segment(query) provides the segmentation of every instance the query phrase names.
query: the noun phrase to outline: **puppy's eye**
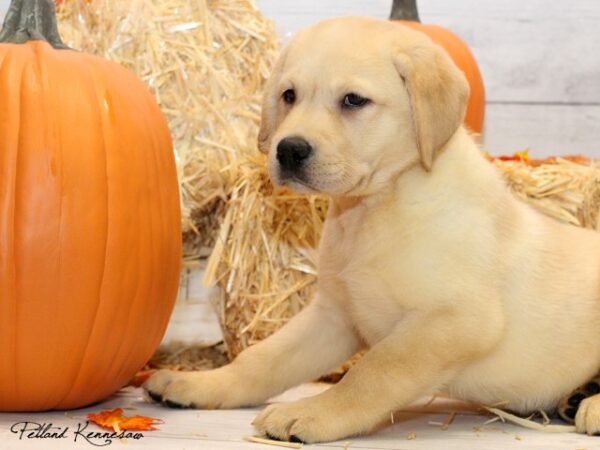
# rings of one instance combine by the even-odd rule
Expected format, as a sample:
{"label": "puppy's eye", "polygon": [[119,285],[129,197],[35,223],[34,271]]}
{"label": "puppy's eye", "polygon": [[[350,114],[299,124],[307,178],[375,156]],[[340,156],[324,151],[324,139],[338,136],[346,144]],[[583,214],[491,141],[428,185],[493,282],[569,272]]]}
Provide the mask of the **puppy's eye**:
{"label": "puppy's eye", "polygon": [[354,93],[350,93],[345,95],[342,101],[342,108],[359,108],[364,106],[370,102],[370,100],[359,95]]}
{"label": "puppy's eye", "polygon": [[283,92],[282,96],[283,100],[286,104],[290,104],[290,105],[294,103],[296,99],[296,95],[294,90],[292,89],[288,89]]}

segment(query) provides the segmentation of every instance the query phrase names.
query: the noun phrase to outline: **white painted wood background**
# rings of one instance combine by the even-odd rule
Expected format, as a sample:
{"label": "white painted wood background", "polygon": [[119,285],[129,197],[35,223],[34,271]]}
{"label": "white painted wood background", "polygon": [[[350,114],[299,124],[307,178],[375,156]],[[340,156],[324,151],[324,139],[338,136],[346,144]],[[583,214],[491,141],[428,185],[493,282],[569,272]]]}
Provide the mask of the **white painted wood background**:
{"label": "white painted wood background", "polygon": [[[485,135],[485,147],[494,154],[503,154],[530,147],[535,156],[572,153],[581,153],[600,158],[600,4],[600,0],[574,0],[564,1],[532,0],[418,0],[423,22],[441,24],[457,33],[469,44],[479,63],[486,86],[488,102]],[[348,14],[387,18],[392,0],[256,0],[260,9],[276,23],[278,30],[283,37],[322,18]],[[8,4],[8,0],[0,0],[0,16]]]}

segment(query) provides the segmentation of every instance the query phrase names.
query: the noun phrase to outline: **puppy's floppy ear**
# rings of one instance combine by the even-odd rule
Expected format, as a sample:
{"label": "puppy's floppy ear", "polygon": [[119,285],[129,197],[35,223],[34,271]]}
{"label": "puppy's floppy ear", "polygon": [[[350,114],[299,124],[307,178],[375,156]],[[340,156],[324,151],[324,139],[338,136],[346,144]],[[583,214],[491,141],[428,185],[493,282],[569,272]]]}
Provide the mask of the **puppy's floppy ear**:
{"label": "puppy's floppy ear", "polygon": [[277,107],[280,93],[277,90],[280,81],[285,60],[287,53],[287,46],[281,52],[274,66],[270,77],[264,85],[260,127],[258,137],[258,149],[263,153],[268,153],[271,143],[271,137],[276,125]]}
{"label": "puppy's floppy ear", "polygon": [[469,86],[463,73],[456,66],[444,50],[436,44],[428,43],[429,45],[421,44],[402,50],[398,49],[394,55],[394,63],[407,88],[411,105],[413,124],[422,165],[427,171],[431,169],[436,152],[449,140],[463,122],[469,93]]}

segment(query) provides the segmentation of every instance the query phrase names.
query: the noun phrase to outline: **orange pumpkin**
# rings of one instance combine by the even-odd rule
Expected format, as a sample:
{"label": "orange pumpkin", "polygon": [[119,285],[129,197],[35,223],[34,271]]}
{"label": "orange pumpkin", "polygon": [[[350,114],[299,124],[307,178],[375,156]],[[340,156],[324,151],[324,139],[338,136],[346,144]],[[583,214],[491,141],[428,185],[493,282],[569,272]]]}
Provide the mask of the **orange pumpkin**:
{"label": "orange pumpkin", "polygon": [[470,85],[470,95],[465,118],[465,123],[468,128],[477,133],[481,133],[483,129],[485,110],[485,91],[482,77],[475,59],[468,47],[456,34],[440,26],[421,24],[415,0],[394,0],[390,19],[399,21],[403,24],[426,34],[436,43],[444,48],[455,63],[464,73]]}
{"label": "orange pumpkin", "polygon": [[149,91],[131,72],[112,62],[66,48],[57,32],[53,0],[13,0],[0,33],[0,264],[0,410],[24,411],[75,408],[100,400],[125,385],[152,355],[163,336],[174,302],[178,285],[181,247],[179,197],[174,155],[167,125]]}

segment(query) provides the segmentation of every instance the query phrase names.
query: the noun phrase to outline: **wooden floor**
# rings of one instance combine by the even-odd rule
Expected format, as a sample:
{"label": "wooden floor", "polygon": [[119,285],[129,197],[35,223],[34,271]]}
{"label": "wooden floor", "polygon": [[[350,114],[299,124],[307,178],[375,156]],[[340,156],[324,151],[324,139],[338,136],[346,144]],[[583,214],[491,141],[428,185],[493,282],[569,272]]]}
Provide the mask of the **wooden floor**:
{"label": "wooden floor", "polygon": [[[139,448],[162,449],[208,449],[255,450],[280,448],[243,441],[243,437],[254,434],[250,424],[259,409],[250,409],[223,411],[198,411],[169,409],[145,402],[139,389],[126,388],[106,401],[92,407],[74,411],[31,414],[0,413],[0,450],[36,449],[59,450],[74,448],[96,448],[80,437],[74,442],[76,426],[85,424],[86,413],[121,407],[126,408],[125,415],[141,414],[162,419],[164,423],[160,425],[158,431],[146,432],[140,440],[128,439],[114,442],[108,447],[127,450]],[[600,437],[591,437],[568,433],[548,433],[530,430],[499,422],[485,424],[491,417],[467,413],[458,413],[446,430],[442,430],[440,424],[446,420],[455,405],[445,400],[436,400],[435,404],[427,406],[428,413],[418,412],[419,408],[411,408],[411,412],[399,412],[394,415],[394,423],[370,436],[350,439],[333,443],[305,446],[311,449],[435,449],[454,450],[477,449],[504,449],[585,450],[600,449]],[[68,428],[65,439],[20,438],[9,430],[13,424],[24,421],[47,423]],[[327,387],[311,383],[289,391],[276,400],[288,401],[317,393]],[[101,430],[94,425],[89,425],[86,431]],[[95,445],[102,444],[102,440],[94,440]]]}

